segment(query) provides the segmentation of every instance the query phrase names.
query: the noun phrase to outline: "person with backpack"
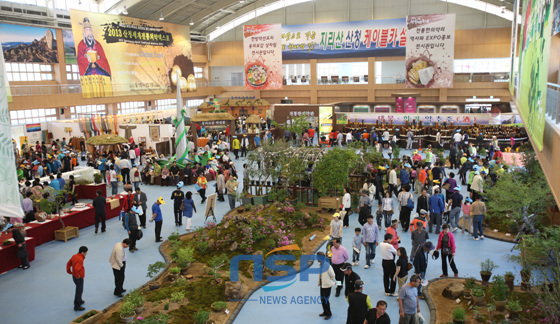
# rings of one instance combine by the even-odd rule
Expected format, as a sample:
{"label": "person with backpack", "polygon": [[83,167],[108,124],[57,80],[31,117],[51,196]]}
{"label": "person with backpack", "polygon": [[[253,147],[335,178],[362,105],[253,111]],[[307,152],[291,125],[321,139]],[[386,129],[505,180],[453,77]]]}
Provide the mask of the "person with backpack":
{"label": "person with backpack", "polygon": [[140,225],[142,228],[146,228],[146,218],[147,202],[147,198],[146,193],[142,192],[140,188],[141,187],[136,187],[135,190],[136,192],[134,196],[133,201],[134,205],[139,206],[142,208],[142,212],[143,213],[139,214]]}
{"label": "person with backpack", "polygon": [[407,231],[410,221],[410,216],[411,212],[414,207],[414,204],[412,199],[413,197],[412,193],[410,193],[410,186],[411,185],[407,184],[403,186],[403,191],[399,192],[398,199],[400,210],[399,219],[401,223],[402,229],[405,233]]}
{"label": "person with backpack", "polygon": [[141,181],[141,178],[140,173],[138,167],[136,163],[134,163],[130,173],[132,175],[131,178],[134,189],[138,188]]}

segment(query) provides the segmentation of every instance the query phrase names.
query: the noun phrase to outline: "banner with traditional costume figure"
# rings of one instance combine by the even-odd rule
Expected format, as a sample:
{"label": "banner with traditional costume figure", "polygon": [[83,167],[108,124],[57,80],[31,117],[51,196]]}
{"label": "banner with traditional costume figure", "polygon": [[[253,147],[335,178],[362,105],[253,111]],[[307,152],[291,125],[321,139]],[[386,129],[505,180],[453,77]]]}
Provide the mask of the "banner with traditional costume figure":
{"label": "banner with traditional costume figure", "polygon": [[129,17],[70,10],[72,29],[83,96],[87,98],[132,95],[172,93],[179,86],[183,92],[197,91],[192,58],[192,48],[190,40],[190,28],[186,26]]}

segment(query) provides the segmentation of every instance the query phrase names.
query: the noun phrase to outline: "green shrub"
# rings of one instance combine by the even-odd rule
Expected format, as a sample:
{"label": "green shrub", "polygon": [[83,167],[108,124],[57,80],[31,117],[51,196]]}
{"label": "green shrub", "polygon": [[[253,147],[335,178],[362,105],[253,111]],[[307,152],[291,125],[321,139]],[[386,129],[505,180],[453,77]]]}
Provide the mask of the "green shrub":
{"label": "green shrub", "polygon": [[124,317],[126,317],[133,316],[135,313],[134,308],[135,310],[135,306],[130,302],[123,302],[120,307],[120,315]]}
{"label": "green shrub", "polygon": [[183,300],[185,296],[185,294],[183,291],[179,291],[177,292],[173,292],[171,295],[170,302],[172,302],[181,303]]}
{"label": "green shrub", "polygon": [[266,240],[265,239],[264,245],[265,243],[266,248],[271,249],[272,249],[276,248],[277,244],[276,241],[270,238]]}
{"label": "green shrub", "polygon": [[158,261],[148,266],[148,270],[147,277],[152,278],[154,278],[160,271],[166,267],[166,265],[164,262]]}
{"label": "green shrub", "polygon": [[176,241],[178,240],[180,235],[178,230],[177,230],[173,232],[171,232],[173,233],[168,236],[168,240],[171,242],[172,241]]}
{"label": "green shrub", "polygon": [[181,248],[177,251],[177,255],[174,261],[178,264],[179,267],[183,268],[187,268],[194,259],[193,255],[195,250],[191,247],[184,247],[186,248]]}
{"label": "green shrub", "polygon": [[466,317],[466,313],[464,309],[458,306],[453,310],[452,316],[453,320],[460,321],[464,321]]}
{"label": "green shrub", "polygon": [[496,268],[498,268],[498,265],[497,265],[492,261],[489,259],[487,259],[482,262],[481,263],[481,272],[484,273],[492,273],[492,271]]}
{"label": "green shrub", "polygon": [[206,253],[209,247],[209,245],[207,240],[198,240],[196,244],[196,249],[201,253]]}
{"label": "green shrub", "polygon": [[170,271],[171,273],[176,275],[180,273],[181,269],[180,267],[174,267],[170,269]]}
{"label": "green shrub", "polygon": [[199,310],[195,313],[194,320],[196,324],[204,324],[208,321],[209,317],[209,312],[205,311],[201,309],[202,310]]}
{"label": "green shrub", "polygon": [[178,287],[185,286],[187,282],[187,280],[186,279],[181,277],[181,278],[176,279],[173,283],[173,286]]}
{"label": "green shrub", "polygon": [[475,286],[472,290],[471,294],[476,297],[483,297],[484,295],[484,290],[483,288],[479,286]]}
{"label": "green shrub", "polygon": [[223,301],[217,301],[212,304],[212,307],[215,311],[219,312],[224,311],[227,307],[227,303]]}
{"label": "green shrub", "polygon": [[136,307],[139,307],[143,305],[144,303],[144,298],[137,289],[134,289],[127,295],[126,296],[124,299],[125,302],[129,302],[133,304],[135,308]]}
{"label": "green shrub", "polygon": [[490,289],[494,297],[494,300],[498,301],[502,301],[506,300],[507,294],[507,286],[506,288],[504,277],[500,275],[496,275],[493,279],[491,288]]}
{"label": "green shrub", "polygon": [[508,300],[507,304],[506,302],[506,307],[510,310],[514,312],[520,312],[522,309],[520,302],[516,299],[511,299],[513,300]]}
{"label": "green shrub", "polygon": [[465,280],[465,289],[467,289],[471,290],[475,287],[476,283],[476,279],[474,277],[470,277],[466,279]]}

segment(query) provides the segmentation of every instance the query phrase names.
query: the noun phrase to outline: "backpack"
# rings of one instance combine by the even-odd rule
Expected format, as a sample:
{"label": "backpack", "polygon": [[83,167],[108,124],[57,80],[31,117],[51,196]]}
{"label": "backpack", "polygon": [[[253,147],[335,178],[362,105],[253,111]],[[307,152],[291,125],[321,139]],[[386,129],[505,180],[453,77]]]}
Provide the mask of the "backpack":
{"label": "backpack", "polygon": [[134,174],[134,177],[139,177],[139,175],[140,175],[138,170],[136,170]]}

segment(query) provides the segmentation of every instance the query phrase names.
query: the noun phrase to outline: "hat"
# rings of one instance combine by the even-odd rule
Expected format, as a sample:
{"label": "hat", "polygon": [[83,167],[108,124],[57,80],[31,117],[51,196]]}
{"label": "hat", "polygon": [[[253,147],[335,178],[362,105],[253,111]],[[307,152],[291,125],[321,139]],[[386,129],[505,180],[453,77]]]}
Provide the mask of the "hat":
{"label": "hat", "polygon": [[418,154],[418,151],[416,150],[412,153],[414,154]]}
{"label": "hat", "polygon": [[424,209],[420,209],[420,213],[421,215],[425,215],[429,213]]}
{"label": "hat", "polygon": [[183,187],[184,183],[181,181],[177,184],[177,188],[179,189]]}
{"label": "hat", "polygon": [[457,133],[461,131],[458,129],[454,131]]}
{"label": "hat", "polygon": [[475,161],[471,158],[468,158],[468,161],[472,163]]}
{"label": "hat", "polygon": [[433,183],[438,184],[440,183],[440,180],[433,180]]}
{"label": "hat", "polygon": [[243,137],[247,137],[246,133],[245,135],[244,133]]}
{"label": "hat", "polygon": [[473,203],[472,202],[474,201],[469,197],[468,197],[464,200],[467,202]]}
{"label": "hat", "polygon": [[340,217],[340,214],[339,213],[335,213],[334,212],[333,217]]}
{"label": "hat", "polygon": [[398,129],[395,129],[395,131],[399,131],[401,129],[396,128]]}
{"label": "hat", "polygon": [[412,167],[411,166],[409,163],[405,163],[404,166],[408,168]]}
{"label": "hat", "polygon": [[[485,175],[486,173],[487,175],[487,173],[484,169],[481,173]],[[476,173],[475,172],[475,174],[476,174]]]}
{"label": "hat", "polygon": [[165,203],[162,197],[160,196],[157,201],[158,202],[161,204],[165,204]]}
{"label": "hat", "polygon": [[236,138],[238,137],[234,135],[234,136],[231,137]]}
{"label": "hat", "polygon": [[358,279],[358,280],[355,281],[354,285],[354,289],[359,289],[363,287],[364,286],[364,282],[363,281]]}
{"label": "hat", "polygon": [[131,211],[137,214],[140,214],[141,212],[140,208],[136,206],[135,206],[133,207],[132,207],[130,211]]}
{"label": "hat", "polygon": [[350,263],[346,262],[345,264],[344,262],[340,269],[341,271],[345,271],[350,270],[352,269],[352,265]]}
{"label": "hat", "polygon": [[378,169],[381,170],[386,170],[386,168],[382,166],[379,166]]}
{"label": "hat", "polygon": [[423,248],[428,250],[430,251],[435,249],[435,246],[431,243],[433,242],[428,241],[423,244]]}
{"label": "hat", "polygon": [[474,165],[473,168],[474,172],[475,171],[479,170],[479,166],[478,165]]}
{"label": "hat", "polygon": [[459,186],[457,186],[453,189],[456,191],[460,191],[461,189],[461,187]]}

